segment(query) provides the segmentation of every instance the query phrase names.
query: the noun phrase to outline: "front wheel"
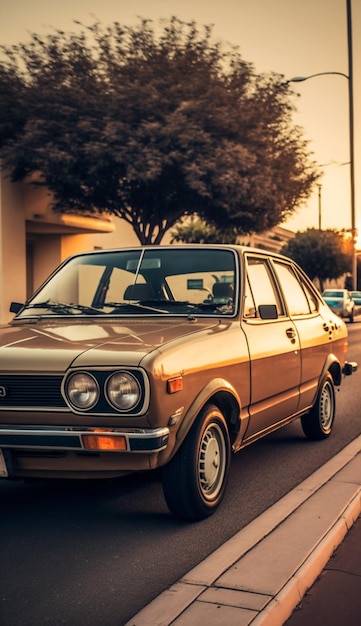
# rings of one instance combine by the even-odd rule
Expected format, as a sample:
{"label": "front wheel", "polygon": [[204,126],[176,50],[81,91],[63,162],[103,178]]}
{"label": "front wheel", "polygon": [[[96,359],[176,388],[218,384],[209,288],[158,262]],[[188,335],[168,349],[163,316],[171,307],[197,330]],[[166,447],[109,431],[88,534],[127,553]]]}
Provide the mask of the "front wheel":
{"label": "front wheel", "polygon": [[230,466],[231,447],[228,429],[224,416],[216,406],[209,404],[202,411],[179,450],[170,462],[163,468],[162,479],[164,495],[169,509],[177,518],[185,520],[201,520],[211,515],[218,507],[224,495]]}
{"label": "front wheel", "polygon": [[328,372],[323,379],[320,386],[315,404],[309,413],[301,417],[301,422],[303,430],[307,438],[314,440],[321,440],[326,438],[331,434],[335,416],[335,394],[334,383],[331,375]]}

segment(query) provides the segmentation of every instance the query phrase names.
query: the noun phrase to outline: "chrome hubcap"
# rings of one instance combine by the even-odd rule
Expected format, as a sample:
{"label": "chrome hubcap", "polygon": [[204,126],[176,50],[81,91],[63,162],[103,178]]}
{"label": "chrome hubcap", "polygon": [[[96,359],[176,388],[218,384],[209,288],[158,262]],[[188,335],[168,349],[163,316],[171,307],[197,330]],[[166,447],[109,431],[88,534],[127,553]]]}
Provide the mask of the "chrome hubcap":
{"label": "chrome hubcap", "polygon": [[332,424],[333,417],[334,411],[334,402],[331,390],[329,384],[326,384],[323,389],[321,394],[320,401],[320,419],[321,425],[324,430],[328,430]]}
{"label": "chrome hubcap", "polygon": [[222,430],[217,424],[213,424],[204,432],[200,447],[198,468],[199,466],[199,475],[200,487],[204,497],[210,500],[215,498],[218,494],[222,486],[225,473],[226,461],[226,447]]}

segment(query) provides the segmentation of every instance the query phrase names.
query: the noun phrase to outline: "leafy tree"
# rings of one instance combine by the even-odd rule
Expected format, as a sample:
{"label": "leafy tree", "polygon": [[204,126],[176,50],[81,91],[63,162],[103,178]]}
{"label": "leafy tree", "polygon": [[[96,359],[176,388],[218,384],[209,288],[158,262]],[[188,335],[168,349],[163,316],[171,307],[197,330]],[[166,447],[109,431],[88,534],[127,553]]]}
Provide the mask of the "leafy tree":
{"label": "leafy tree", "polygon": [[288,242],[283,248],[281,252],[295,260],[304,270],[313,281],[316,277],[319,282],[321,291],[323,291],[323,284],[325,279],[336,279],[351,270],[351,262],[348,241],[344,234],[332,229],[322,230],[312,229],[296,233],[295,237]]}
{"label": "leafy tree", "polygon": [[190,216],[192,217],[183,222],[177,224],[171,232],[171,243],[175,242],[180,243],[237,243],[237,233],[231,228],[221,230],[212,225],[208,224],[204,221],[194,216]]}
{"label": "leafy tree", "polygon": [[52,195],[54,208],[61,211],[109,212],[130,223],[141,243],[159,243],[165,232],[184,216],[196,214],[217,228],[230,228],[241,234],[263,231],[285,220],[309,195],[317,174],[300,128],[293,126],[289,87],[278,74],[256,75],[251,64],[242,60],[236,48],[212,41],[212,29],[207,26],[200,30],[195,23],[185,23],[174,17],[154,29],[152,22],[142,19],[134,28],[115,23],[106,28],[97,23],[72,33],[57,31],[43,38],[33,33],[29,43],[3,48],[0,69],[0,156],[13,181],[30,180],[46,186]]}

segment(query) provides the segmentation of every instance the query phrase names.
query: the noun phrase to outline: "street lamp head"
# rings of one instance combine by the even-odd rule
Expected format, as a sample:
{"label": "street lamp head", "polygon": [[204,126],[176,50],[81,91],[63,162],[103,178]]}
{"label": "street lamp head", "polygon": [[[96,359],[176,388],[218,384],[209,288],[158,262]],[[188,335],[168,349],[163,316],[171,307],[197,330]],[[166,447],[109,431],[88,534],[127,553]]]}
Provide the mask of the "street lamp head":
{"label": "street lamp head", "polygon": [[346,74],[342,72],[334,71],[328,71],[326,72],[322,72],[306,76],[296,76],[292,78],[287,81],[289,83],[295,83],[302,82],[307,80],[318,76],[331,75],[338,75],[343,77],[349,80],[349,76]]}
{"label": "street lamp head", "polygon": [[302,81],[308,80],[306,79],[310,77],[296,76],[288,80],[289,84],[290,83],[296,82],[294,83],[300,82],[304,82]]}
{"label": "street lamp head", "polygon": [[[321,72],[306,76],[296,76],[286,81],[285,85],[292,83],[302,82],[315,77],[327,75],[337,75],[347,79],[348,83],[349,101],[349,132],[350,154],[350,183],[351,205],[351,220],[352,242],[352,273],[353,289],[357,290],[357,258],[355,252],[356,245],[355,244],[357,232],[355,222],[355,212],[354,173],[354,134],[353,111],[353,82],[352,61],[351,29],[350,0],[348,0],[347,6],[348,12],[348,38],[349,60],[349,75],[342,72],[336,71]],[[321,188],[319,185],[319,192]]]}

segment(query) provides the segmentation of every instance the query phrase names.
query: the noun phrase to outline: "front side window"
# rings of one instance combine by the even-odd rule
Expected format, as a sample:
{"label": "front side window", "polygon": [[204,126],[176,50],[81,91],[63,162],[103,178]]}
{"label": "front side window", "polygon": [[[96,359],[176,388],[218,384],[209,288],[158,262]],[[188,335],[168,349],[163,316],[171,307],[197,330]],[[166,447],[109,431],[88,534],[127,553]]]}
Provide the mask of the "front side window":
{"label": "front side window", "polygon": [[272,274],[269,262],[266,258],[260,257],[247,257],[247,265],[248,283],[245,287],[244,316],[247,318],[254,317],[259,317],[259,305],[275,305],[278,317],[284,315],[285,313],[278,289]]}

